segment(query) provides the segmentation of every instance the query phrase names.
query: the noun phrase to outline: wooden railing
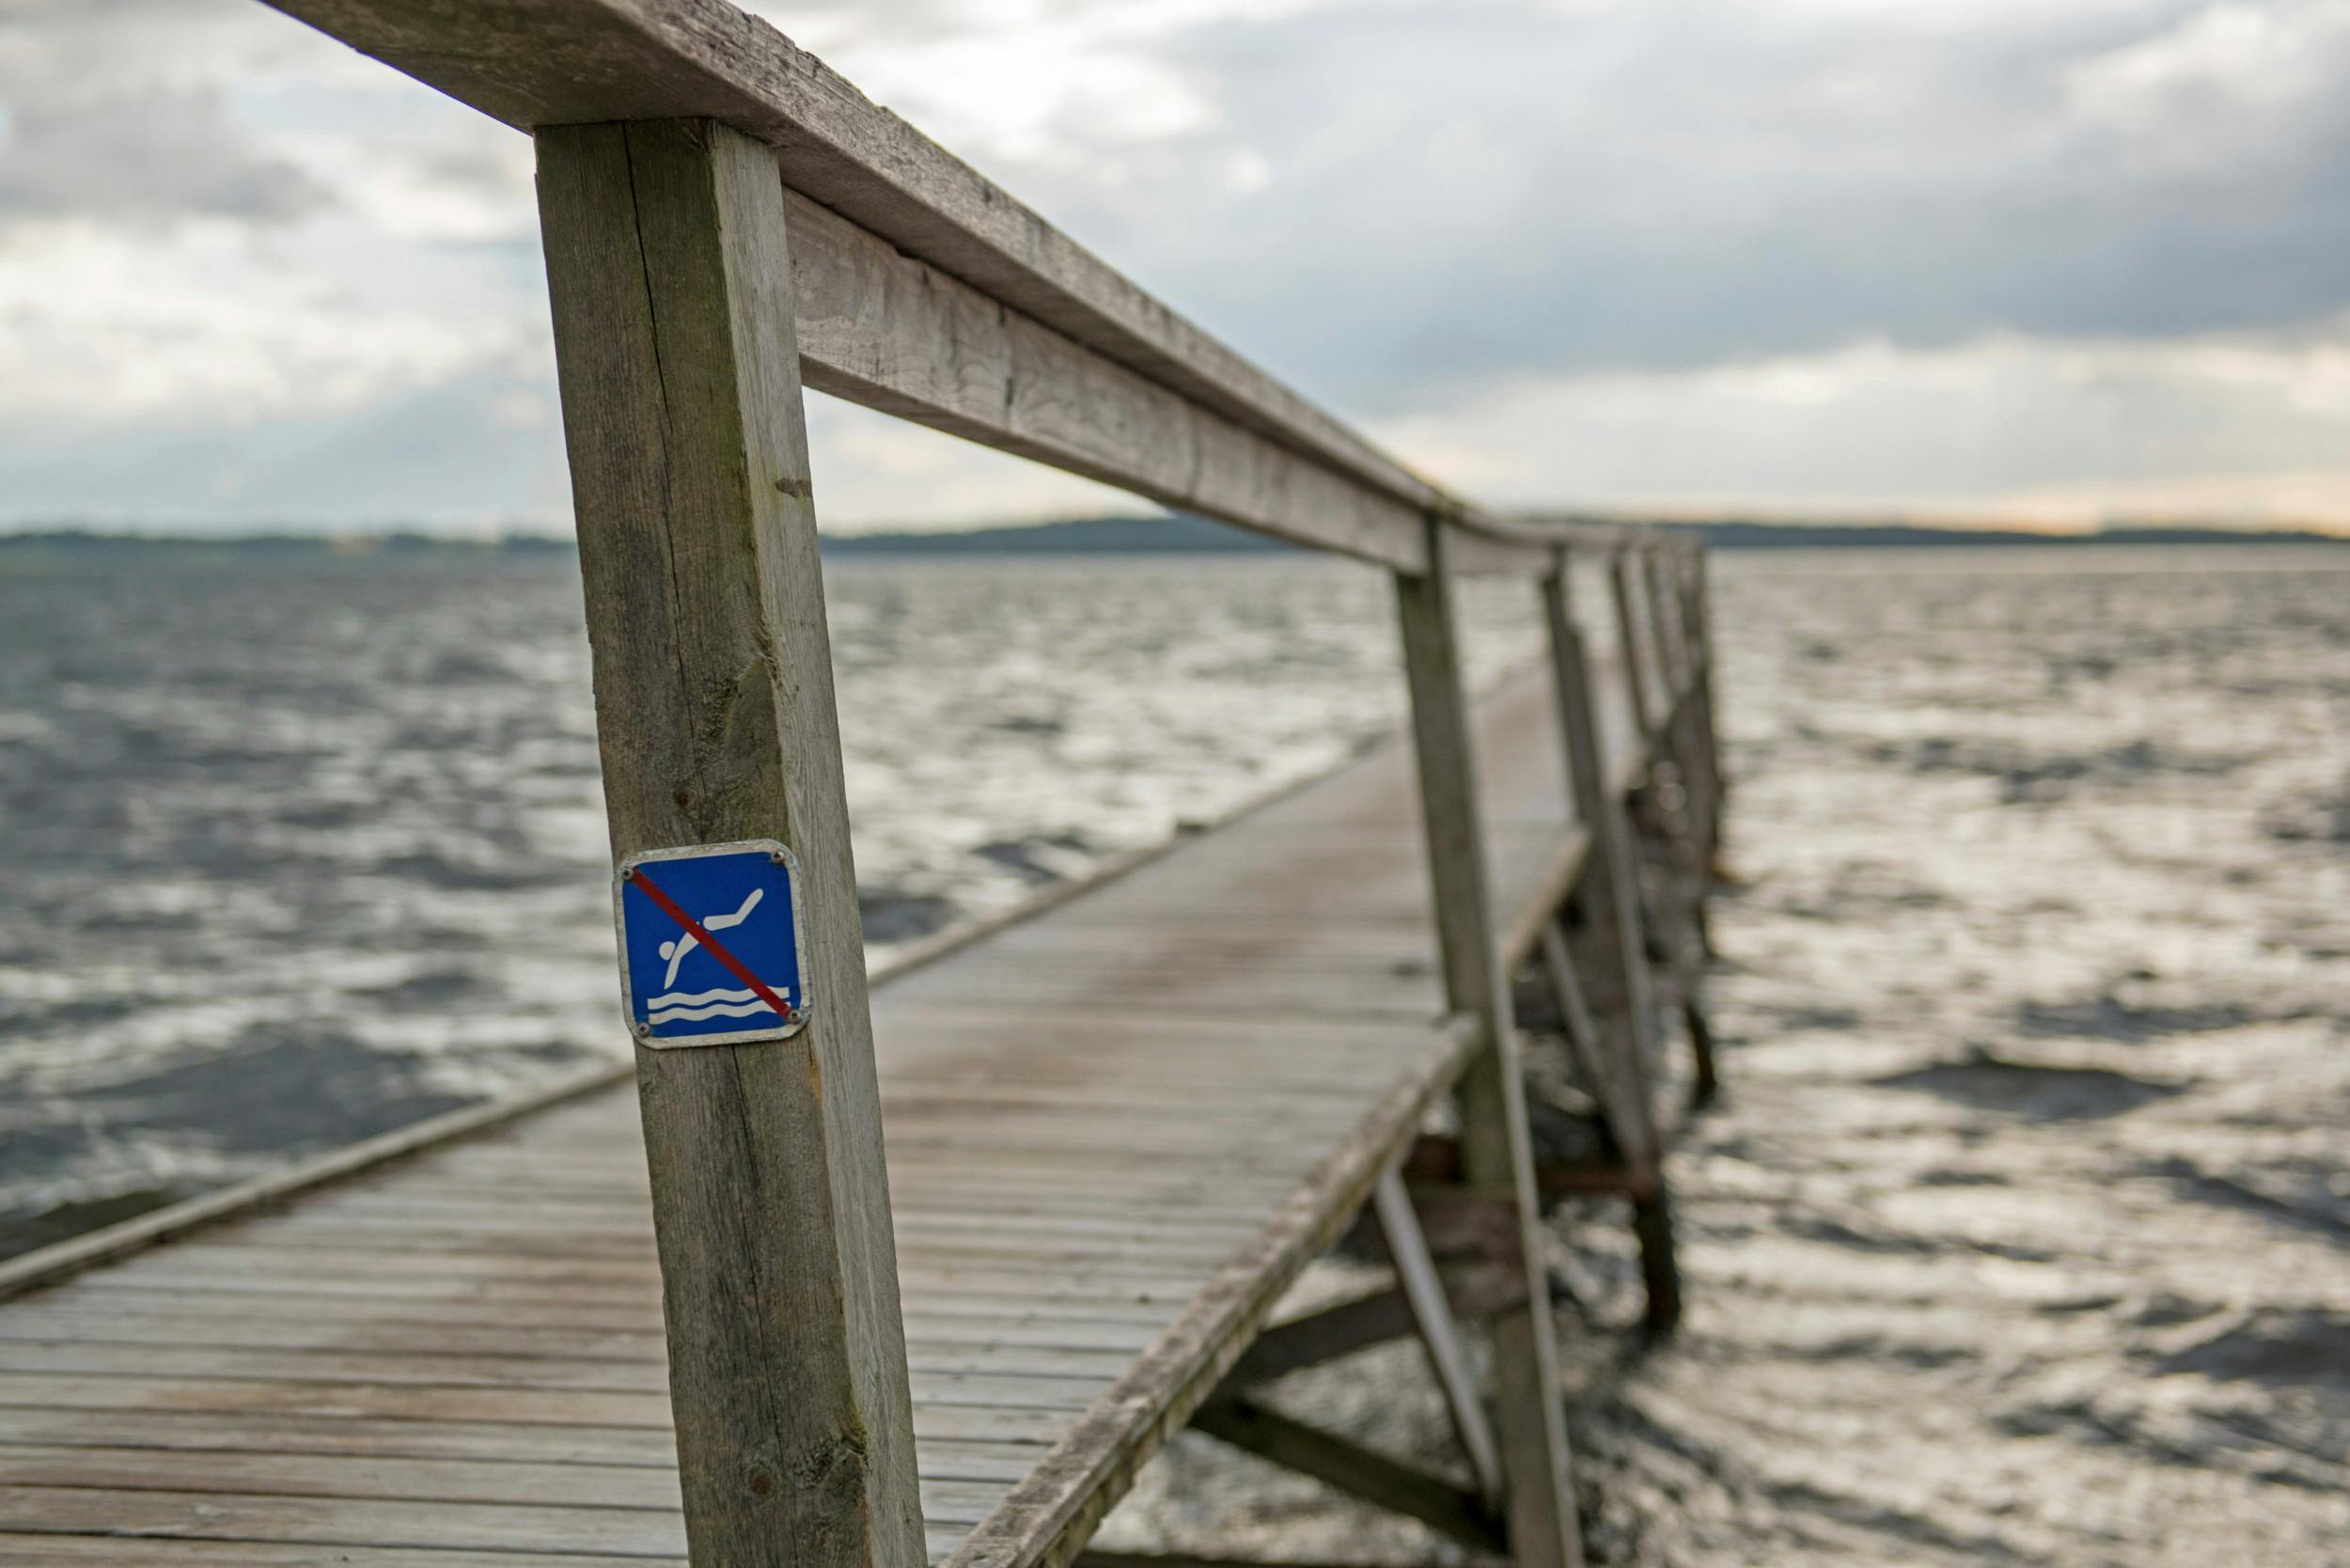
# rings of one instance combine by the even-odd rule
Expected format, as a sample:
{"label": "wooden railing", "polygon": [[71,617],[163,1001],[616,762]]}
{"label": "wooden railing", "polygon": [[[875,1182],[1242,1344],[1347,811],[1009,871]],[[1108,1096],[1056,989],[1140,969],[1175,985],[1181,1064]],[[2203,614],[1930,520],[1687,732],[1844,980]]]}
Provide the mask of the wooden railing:
{"label": "wooden railing", "polygon": [[[1482,1041],[1459,1091],[1461,1175],[1474,1186],[1517,1193],[1518,1255],[1538,1259],[1524,1091],[1485,868],[1451,582],[1458,572],[1521,572],[1542,589],[1564,701],[1565,737],[1616,969],[1633,986],[1644,969],[1632,855],[1602,788],[1588,663],[1566,597],[1571,556],[1607,556],[1646,730],[1681,726],[1695,759],[1712,756],[1694,706],[1671,698],[1705,676],[1701,575],[1688,548],[1637,530],[1535,525],[1496,517],[1431,484],[1177,315],[768,26],[720,0],[274,0],[279,8],[536,138],[540,214],[591,638],[603,777],[616,859],[662,847],[780,837],[802,863],[808,992],[822,1003],[793,1045],[638,1051],[689,1541],[697,1564],[922,1562],[908,1386],[803,405],[807,386],[1183,510],[1390,570],[1398,596],[1447,998]],[[1544,1287],[1496,1328],[1496,1432],[1512,1555],[1528,1565],[1577,1559]],[[1653,1146],[1626,1151],[1648,1192],[1660,1192]],[[1717,797],[1709,760],[1687,787]]]}

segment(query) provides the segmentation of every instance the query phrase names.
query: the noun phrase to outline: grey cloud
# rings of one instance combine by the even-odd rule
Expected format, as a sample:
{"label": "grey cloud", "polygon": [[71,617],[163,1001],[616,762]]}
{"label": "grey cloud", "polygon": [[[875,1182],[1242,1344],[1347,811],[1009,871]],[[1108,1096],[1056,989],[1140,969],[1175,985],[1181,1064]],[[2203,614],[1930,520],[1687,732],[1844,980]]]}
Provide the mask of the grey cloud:
{"label": "grey cloud", "polygon": [[[1066,22],[991,42],[1129,53],[1212,110],[1205,125],[1156,139],[1104,118],[1101,91],[1069,95],[1031,165],[958,144],[1018,196],[1273,371],[1355,417],[1433,416],[1432,450],[1475,447],[1471,417],[1507,423],[1512,397],[1588,372],[1668,372],[1879,340],[1917,349],[1984,338],[2155,340],[2245,329],[2305,342],[2348,307],[2350,0],[1338,0],[1276,14],[1179,4],[1150,32],[1149,0],[1040,0],[1029,17]],[[465,112],[247,0],[0,0],[0,218],[75,213],[123,227],[200,212],[260,226],[338,206],[278,238],[321,284],[363,257],[367,300],[542,321],[525,174]],[[1859,485],[2047,484],[2193,463],[2210,471],[2320,467],[2341,412],[2187,376],[2110,388],[1996,367],[1968,390],[1897,381],[1825,408],[1704,393],[1705,376],[1599,375],[1556,404],[1533,398],[1490,482],[1554,498],[1631,483],[1609,460],[1680,482],[1810,494]],[[536,380],[462,369],[423,390],[395,376],[366,408],[215,429],[209,409],[57,445],[0,429],[0,484],[17,516],[91,510],[318,519],[559,513],[560,451],[553,428],[498,424],[499,399]],[[866,46],[907,68],[876,87],[919,124],[932,46],[1003,25],[950,0],[839,0],[823,21],[852,78]],[[1015,56],[1000,93],[1094,85],[1077,61],[1025,76]],[[367,180],[330,196],[272,149]],[[980,122],[967,70],[933,104]],[[774,0],[779,26],[817,14],[799,0]]]}
{"label": "grey cloud", "polygon": [[223,83],[234,71],[310,41],[288,22],[243,0],[15,0],[0,27],[0,104],[6,107],[6,135],[0,137],[0,223],[29,217],[86,216],[115,221],[205,214],[265,221],[288,219],[318,205],[325,196],[304,173],[260,147],[228,115]]}
{"label": "grey cloud", "polygon": [[197,88],[152,90],[136,98],[79,98],[68,103],[20,102],[11,106],[8,136],[0,142],[0,223],[30,217],[86,216],[118,221],[203,214],[277,222],[311,211],[327,200],[327,194],[300,170],[254,148],[224,116],[217,92]]}
{"label": "grey cloud", "polygon": [[[568,514],[568,478],[553,424],[552,380],[517,366],[478,368],[437,384],[350,410],[283,416],[245,426],[188,428],[175,421],[151,421],[71,436],[0,430],[0,518],[37,523],[133,523],[314,529],[505,523],[528,526],[558,525]],[[518,420],[508,406],[517,398],[543,413],[537,421]]]}
{"label": "grey cloud", "polygon": [[[2192,82],[2149,95],[2147,119],[2113,124],[2076,102],[2080,74],[2186,26],[2209,8],[2186,0],[1999,14],[1934,29],[1904,8],[1820,9],[1677,0],[1615,8],[1373,0],[1258,24],[1227,21],[1176,37],[1176,58],[1222,112],[1205,145],[1166,147],[1120,187],[1004,170],[1008,182],[1177,304],[1286,372],[1366,413],[1512,371],[1676,367],[1818,349],[1870,336],[1929,345],[1992,331],[2151,336],[2308,321],[2350,303],[2339,259],[2350,235],[2350,163],[2338,154],[2350,123],[2350,30],[2315,29],[2294,69],[2331,84],[2281,103],[2241,102]],[[1253,194],[1223,188],[1214,143],[1261,152],[1277,178]],[[2315,6],[2234,7],[2295,25]],[[2152,144],[2166,137],[2201,155],[2166,161]]]}

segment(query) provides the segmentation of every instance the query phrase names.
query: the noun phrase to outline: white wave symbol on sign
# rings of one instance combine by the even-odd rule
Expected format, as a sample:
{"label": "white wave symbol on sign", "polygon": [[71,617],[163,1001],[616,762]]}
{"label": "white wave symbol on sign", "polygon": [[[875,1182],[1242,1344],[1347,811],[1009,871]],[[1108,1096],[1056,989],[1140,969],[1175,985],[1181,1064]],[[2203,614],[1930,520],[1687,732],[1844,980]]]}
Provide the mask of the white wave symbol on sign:
{"label": "white wave symbol on sign", "polygon": [[668,993],[648,999],[648,1022],[653,1025],[707,1019],[713,1016],[744,1017],[763,1012],[773,1013],[775,1009],[747,989],[732,990],[721,988],[697,993]]}

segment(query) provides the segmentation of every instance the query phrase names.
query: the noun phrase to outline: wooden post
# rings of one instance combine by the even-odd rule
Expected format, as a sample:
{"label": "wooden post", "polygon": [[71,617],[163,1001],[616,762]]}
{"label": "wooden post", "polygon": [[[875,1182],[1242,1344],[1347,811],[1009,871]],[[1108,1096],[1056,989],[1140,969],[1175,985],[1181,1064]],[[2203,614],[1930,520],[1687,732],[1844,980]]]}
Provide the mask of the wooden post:
{"label": "wooden post", "polygon": [[1637,730],[1644,746],[1653,738],[1656,717],[1648,684],[1646,657],[1631,575],[1636,567],[1636,551],[1631,546],[1618,546],[1610,556],[1608,575],[1617,616],[1619,652]]}
{"label": "wooden post", "polygon": [[1445,1289],[1411,1197],[1398,1168],[1392,1167],[1381,1176],[1372,1192],[1371,1206],[1402,1292],[1430,1360],[1433,1372],[1451,1412],[1456,1432],[1486,1503],[1498,1503],[1503,1494],[1503,1478],[1497,1447],[1479,1396]]}
{"label": "wooden post", "polygon": [[[1685,590],[1686,553],[1676,544],[1668,544],[1657,551],[1650,562],[1652,621],[1668,632],[1663,640],[1670,652],[1667,662],[1672,706],[1667,724],[1672,734],[1674,760],[1693,812],[1702,810],[1705,788],[1698,764],[1700,656]],[[1695,836],[1701,841],[1702,828]]]}
{"label": "wooden post", "polygon": [[[1691,873],[1702,877],[1702,786],[1695,768],[1695,657],[1682,615],[1685,603],[1679,592],[1677,552],[1668,543],[1642,554],[1643,607],[1653,642],[1664,695],[1657,741],[1660,757],[1670,762],[1674,799],[1667,808],[1668,819],[1676,824],[1676,846]],[[1701,898],[1691,912],[1701,920]]]}
{"label": "wooden post", "polygon": [[1636,1128],[1622,1152],[1636,1177],[1635,1223],[1641,1249],[1650,1325],[1662,1331],[1677,1321],[1680,1306],[1677,1263],[1655,1119],[1652,1067],[1656,1053],[1655,1010],[1641,928],[1637,863],[1622,803],[1611,795],[1598,733],[1588,651],[1574,616],[1568,561],[1563,551],[1540,585],[1552,655],[1567,776],[1577,820],[1588,834],[1587,860],[1577,895],[1587,917],[1581,944],[1588,970],[1606,982],[1591,988],[1601,1002],[1612,1064]]}
{"label": "wooden post", "polygon": [[1674,760],[1685,799],[1684,811],[1692,852],[1700,873],[1705,863],[1706,818],[1706,787],[1700,761],[1700,655],[1689,617],[1686,586],[1687,555],[1676,544],[1661,550],[1653,567],[1657,618],[1669,623],[1672,633],[1674,708],[1672,722]]}
{"label": "wooden post", "polygon": [[801,865],[809,1027],[789,1042],[637,1051],[689,1549],[695,1568],[919,1568],[925,1556],[868,1002],[808,467],[781,185],[771,150],[709,121],[549,127],[538,132],[539,192],[590,635],[604,786],[615,857],[650,848],[775,837],[791,846]]}
{"label": "wooden post", "polygon": [[[1673,928],[1664,933],[1689,986],[1684,1007],[1699,1064],[1699,1098],[1710,1098],[1715,1085],[1710,1033],[1695,997],[1696,974],[1713,949],[1705,892],[1711,870],[1711,809],[1700,763],[1700,696],[1696,654],[1684,614],[1687,604],[1678,587],[1679,552],[1668,543],[1648,553],[1643,566],[1644,604],[1666,694],[1655,744],[1660,760],[1669,762],[1668,788],[1658,791],[1653,804],[1669,853],[1679,869],[1679,884],[1659,899],[1661,914]],[[1695,941],[1696,957],[1688,955],[1684,937]]]}
{"label": "wooden post", "polygon": [[1720,840],[1725,783],[1719,760],[1715,707],[1715,655],[1708,579],[1711,557],[1703,548],[1691,549],[1684,577],[1684,624],[1688,627],[1696,657],[1699,763],[1704,783],[1705,836],[1709,870]]}
{"label": "wooden post", "polygon": [[1582,1563],[1578,1524],[1569,1480],[1569,1455],[1530,1153],[1523,1074],[1490,902],[1468,712],[1452,598],[1445,525],[1432,518],[1428,525],[1428,571],[1395,575],[1440,951],[1449,1006],[1478,1020],[1487,1037],[1458,1088],[1463,1178],[1469,1186],[1513,1198],[1529,1295],[1528,1304],[1496,1319],[1494,1329],[1496,1429],[1508,1485],[1505,1505],[1511,1553],[1518,1568],[1556,1568]]}
{"label": "wooden post", "polygon": [[1663,698],[1663,708],[1658,718],[1669,730],[1675,723],[1684,679],[1684,654],[1676,620],[1671,612],[1670,590],[1666,579],[1668,560],[1667,544],[1652,544],[1636,554],[1641,604],[1653,647],[1653,659]]}

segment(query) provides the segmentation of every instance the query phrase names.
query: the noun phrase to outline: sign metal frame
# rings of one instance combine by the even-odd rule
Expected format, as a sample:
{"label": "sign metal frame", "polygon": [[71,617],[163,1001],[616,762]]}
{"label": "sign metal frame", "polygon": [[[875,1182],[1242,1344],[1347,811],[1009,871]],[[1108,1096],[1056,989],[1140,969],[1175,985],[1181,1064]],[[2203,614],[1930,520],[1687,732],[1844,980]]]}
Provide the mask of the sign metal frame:
{"label": "sign metal frame", "polygon": [[[624,1024],[637,1045],[661,1050],[767,1043],[791,1039],[807,1027],[813,1006],[807,981],[808,957],[798,861],[786,845],[775,839],[750,839],[643,851],[624,858],[615,870],[612,894],[620,971],[620,998]],[[791,917],[791,942],[797,968],[798,1000],[778,1023],[761,1027],[664,1038],[654,1033],[649,1021],[636,1016],[634,985],[630,968],[626,892],[638,868],[678,861],[723,857],[747,854],[762,854],[782,869]]]}

